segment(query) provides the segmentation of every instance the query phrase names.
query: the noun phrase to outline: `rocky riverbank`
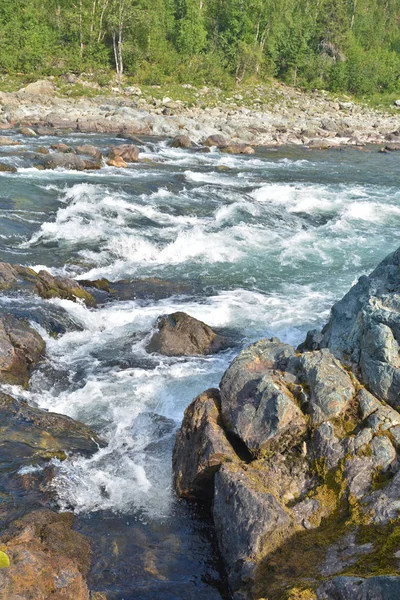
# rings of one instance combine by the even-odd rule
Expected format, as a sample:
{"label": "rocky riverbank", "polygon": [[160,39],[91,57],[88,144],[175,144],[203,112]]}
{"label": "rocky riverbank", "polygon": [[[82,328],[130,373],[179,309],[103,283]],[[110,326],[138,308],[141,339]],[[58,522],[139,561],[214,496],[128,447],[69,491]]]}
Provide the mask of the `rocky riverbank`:
{"label": "rocky riverbank", "polygon": [[273,147],[290,144],[323,149],[348,145],[381,144],[393,150],[400,146],[399,118],[395,112],[382,112],[353,102],[333,99],[322,93],[306,94],[280,84],[274,84],[272,97],[270,88],[259,86],[243,95],[237,94],[228,99],[218,100],[218,92],[207,88],[196,93],[199,102],[195,104],[169,98],[143,97],[140,88],[115,89],[112,96],[76,99],[60,96],[52,82],[44,80],[31,84],[19,91],[12,93],[0,92],[0,129],[20,128],[27,135],[48,135],[72,132],[118,134],[125,137],[141,135],[149,135],[170,137],[183,136],[186,145],[203,145],[210,136],[220,136],[217,146],[230,147],[240,153],[245,147],[265,145]]}
{"label": "rocky riverbank", "polygon": [[330,320],[323,331],[311,331],[303,345],[296,349],[274,338],[260,341],[241,352],[223,376],[219,389],[208,390],[195,399],[186,411],[182,427],[177,436],[173,458],[175,487],[181,497],[210,502],[220,549],[225,562],[233,595],[236,599],[301,600],[392,600],[400,596],[400,540],[399,536],[400,480],[399,345],[400,249],[385,259],[369,277],[363,276],[344,298],[333,307]]}

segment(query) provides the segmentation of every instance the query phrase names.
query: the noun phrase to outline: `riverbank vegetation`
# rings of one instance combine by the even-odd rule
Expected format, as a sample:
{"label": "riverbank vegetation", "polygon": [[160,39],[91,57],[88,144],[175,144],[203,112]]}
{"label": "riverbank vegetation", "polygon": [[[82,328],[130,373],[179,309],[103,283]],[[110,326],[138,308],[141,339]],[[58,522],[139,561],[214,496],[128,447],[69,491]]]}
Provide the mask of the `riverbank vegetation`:
{"label": "riverbank vegetation", "polygon": [[100,84],[109,82],[113,76],[134,78],[138,84],[157,85],[173,82],[228,87],[250,80],[263,80],[272,76],[291,85],[349,93],[359,96],[394,93],[400,90],[400,0],[77,0],[2,0],[0,7],[0,70],[3,74],[58,75],[69,73],[92,72]]}

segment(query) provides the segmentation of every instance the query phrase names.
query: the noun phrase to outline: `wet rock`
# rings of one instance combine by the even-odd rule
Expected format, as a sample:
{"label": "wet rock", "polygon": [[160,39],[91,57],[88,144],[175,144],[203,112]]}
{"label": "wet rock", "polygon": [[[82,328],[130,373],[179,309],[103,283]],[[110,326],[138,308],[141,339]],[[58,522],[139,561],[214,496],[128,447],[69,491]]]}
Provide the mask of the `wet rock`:
{"label": "wet rock", "polygon": [[49,147],[53,150],[60,153],[75,153],[75,149],[63,143],[55,143],[57,144],[53,144]]}
{"label": "wet rock", "polygon": [[48,299],[56,297],[74,301],[81,300],[88,306],[94,306],[96,302],[93,296],[88,292],[76,281],[65,277],[53,276],[46,271],[42,270],[37,274],[36,285],[36,292],[43,298]]}
{"label": "wet rock", "polygon": [[205,355],[215,353],[227,347],[227,339],[213,331],[208,325],[182,312],[178,312],[172,314],[160,317],[157,324],[158,330],[151,339],[147,347],[147,352],[156,352],[169,356],[178,356]]}
{"label": "wet rock", "polygon": [[43,157],[41,160],[40,165],[46,169],[51,169],[62,168],[64,169],[81,171],[88,170],[96,170],[101,168],[101,164],[100,162],[83,158],[71,153],[66,154],[60,153],[55,153]]}
{"label": "wet rock", "polygon": [[48,149],[44,147],[39,147],[34,150],[39,154],[48,155],[50,153]]}
{"label": "wet rock", "polygon": [[82,145],[77,147],[75,152],[79,155],[84,155],[89,156],[97,160],[101,160],[102,159],[102,155],[100,150],[94,146],[92,145],[86,144],[88,145]]}
{"label": "wet rock", "polygon": [[15,173],[17,172],[17,168],[15,166],[8,164],[4,163],[0,163],[0,172],[6,172]]}
{"label": "wet rock", "polygon": [[222,466],[215,477],[215,494],[213,508],[213,514],[218,542],[227,567],[231,586],[235,592],[253,579],[258,556],[265,551],[268,546],[272,548],[278,539],[282,540],[290,525],[290,518],[288,514],[275,498],[274,495],[259,489],[245,471],[232,465],[227,464]]}
{"label": "wet rock", "polygon": [[120,156],[113,159],[108,160],[107,163],[108,166],[119,168],[127,168],[128,166],[128,164]]}
{"label": "wet rock", "polygon": [[400,151],[400,143],[398,144],[394,143],[390,143],[390,144],[385,145],[384,149],[387,151],[391,152],[392,151]]}
{"label": "wet rock", "polygon": [[174,148],[191,148],[193,144],[189,137],[185,135],[178,135],[180,136],[176,136],[170,143],[170,146]]}
{"label": "wet rock", "polygon": [[302,378],[306,381],[310,391],[308,410],[315,424],[340,416],[349,406],[354,397],[356,392],[350,377],[338,361],[327,349],[321,351],[311,352],[302,354],[299,360],[300,366],[302,373]]}
{"label": "wet rock", "polygon": [[84,536],[72,529],[74,517],[71,513],[58,514],[46,509],[35,511],[16,521],[3,533],[0,539],[1,546],[10,559],[10,568],[0,570],[0,582],[1,596],[8,599],[33,598],[37,600],[46,600],[50,598],[57,600],[89,600],[89,592],[86,582],[86,576],[90,568],[91,554],[89,542]]}
{"label": "wet rock", "polygon": [[72,418],[32,407],[22,400],[17,400],[0,392],[0,444],[3,461],[6,455],[16,464],[31,464],[33,460],[50,459],[54,457],[65,458],[67,453],[77,453],[89,456],[96,452],[103,444],[102,440],[87,426],[72,419]]}
{"label": "wet rock", "polygon": [[139,161],[139,151],[138,147],[130,144],[124,144],[119,146],[115,146],[111,148],[108,157],[109,161],[119,158],[123,159],[127,163],[134,163]]}
{"label": "wet rock", "polygon": [[177,434],[173,455],[174,486],[177,492],[181,497],[211,501],[214,493],[214,476],[223,463],[235,461],[236,456],[221,425],[219,391],[211,388],[196,398],[186,410],[182,425]]}
{"label": "wet rock", "polygon": [[250,155],[255,154],[255,149],[250,146],[243,144],[231,144],[231,145],[220,147],[220,151],[224,153],[231,154],[243,154]]}
{"label": "wet rock", "polygon": [[0,263],[0,290],[28,290],[37,294],[43,298],[48,299],[57,297],[74,301],[81,300],[88,306],[94,306],[96,303],[95,298],[88,292],[76,281],[65,277],[53,276],[46,271],[42,270],[38,273],[29,268],[18,265],[11,265],[8,263]]}
{"label": "wet rock", "polygon": [[39,334],[26,322],[16,319],[10,315],[0,317],[0,383],[14,384],[23,386],[27,385],[30,373],[38,363],[43,355],[45,350],[45,343]]}
{"label": "wet rock", "polygon": [[350,577],[336,577],[331,580],[326,582],[319,586],[316,592],[318,600],[393,600],[400,596],[400,577],[392,576],[379,576],[366,578]]}
{"label": "wet rock", "polygon": [[19,133],[27,137],[35,137],[37,136],[36,132],[32,129],[28,127],[23,127],[19,129]]}
{"label": "wet rock", "polygon": [[212,135],[207,138],[203,141],[204,146],[211,147],[225,147],[229,146],[229,142],[228,141],[224,136],[217,134],[216,135]]}

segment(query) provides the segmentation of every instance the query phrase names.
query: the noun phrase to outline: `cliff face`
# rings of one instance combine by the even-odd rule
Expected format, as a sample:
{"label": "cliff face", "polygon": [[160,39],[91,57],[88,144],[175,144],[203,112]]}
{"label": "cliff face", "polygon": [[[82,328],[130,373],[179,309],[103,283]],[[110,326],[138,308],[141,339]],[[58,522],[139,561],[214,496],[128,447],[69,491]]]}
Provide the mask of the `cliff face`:
{"label": "cliff face", "polygon": [[400,412],[399,346],[400,338],[400,254],[399,250],[384,260],[369,277],[362,277],[344,298],[333,307],[330,321],[321,334],[312,332],[297,350],[275,339],[261,341],[244,350],[233,362],[223,377],[219,390],[209,390],[195,399],[186,411],[182,427],[177,436],[173,459],[175,486],[179,496],[211,501],[217,537],[234,596],[239,599],[300,600],[394,599],[400,596],[400,534],[398,530],[400,502]]}

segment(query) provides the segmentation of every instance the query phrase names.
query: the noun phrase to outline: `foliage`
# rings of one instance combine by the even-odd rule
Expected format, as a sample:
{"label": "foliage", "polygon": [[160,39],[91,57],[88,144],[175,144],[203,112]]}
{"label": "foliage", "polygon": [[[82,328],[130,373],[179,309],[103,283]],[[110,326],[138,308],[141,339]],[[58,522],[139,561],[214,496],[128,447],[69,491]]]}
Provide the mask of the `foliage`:
{"label": "foliage", "polygon": [[73,0],[2,0],[0,4],[0,72],[10,74],[57,75],[69,72],[107,72],[114,68],[120,76],[132,76],[144,84],[155,85],[168,81],[199,84],[225,85],[251,78],[277,77],[286,82],[308,88],[321,87],[335,92],[346,91],[359,96],[396,93],[400,88],[400,0]]}

